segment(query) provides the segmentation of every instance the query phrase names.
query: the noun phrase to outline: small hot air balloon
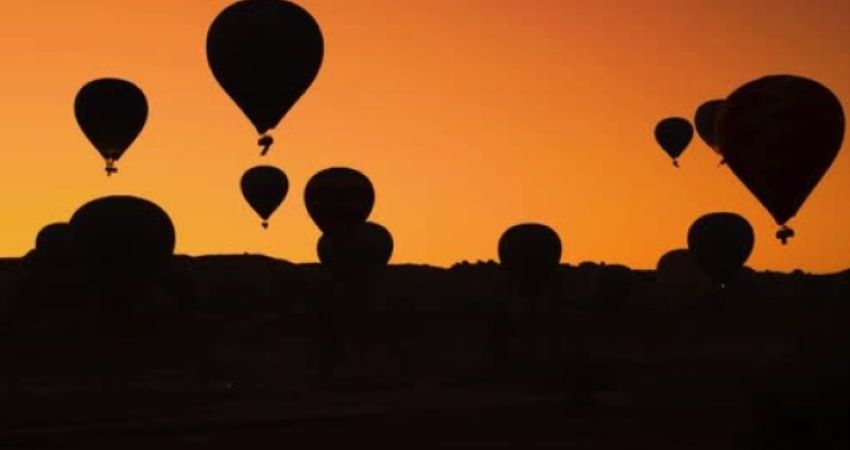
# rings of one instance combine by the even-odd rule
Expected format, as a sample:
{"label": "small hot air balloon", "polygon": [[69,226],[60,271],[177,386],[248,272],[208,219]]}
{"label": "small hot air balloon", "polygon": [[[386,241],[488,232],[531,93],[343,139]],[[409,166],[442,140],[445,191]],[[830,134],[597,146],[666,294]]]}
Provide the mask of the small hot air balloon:
{"label": "small hot air balloon", "polygon": [[135,85],[128,81],[111,78],[105,78],[92,81],[85,85],[78,93],[75,100],[75,115],[79,125],[85,135],[105,160],[107,176],[117,172],[115,164],[138,136],[144,127],[148,114],[148,105],[144,93]]}
{"label": "small hot air balloon", "polygon": [[71,229],[70,224],[62,222],[60,223],[52,223],[42,228],[36,236],[35,247],[35,258],[48,266],[55,267],[63,266],[72,262],[74,257],[73,233]]}
{"label": "small hot air balloon", "polygon": [[739,215],[728,212],[720,212],[705,215],[696,220],[689,229],[688,236],[688,249],[694,257],[699,267],[717,284],[722,286],[733,280],[748,259],[754,247],[754,232],[748,221]]}
{"label": "small hot air balloon", "polygon": [[207,37],[207,57],[209,65],[216,80],[249,119],[261,136],[258,141],[264,156],[274,141],[267,133],[276,126],[313,83],[321,67],[324,51],[324,41],[318,24],[308,12],[296,4],[281,0],[243,0],[230,5],[218,15],[210,27]]}
{"label": "small hot air balloon", "polygon": [[352,279],[369,280],[378,272],[386,267],[393,253],[394,244],[392,236],[388,230],[380,224],[366,222],[357,226],[347,239],[338,239],[333,235],[324,234],[320,239],[317,246],[317,253],[322,264],[328,267],[334,275],[344,279]]}
{"label": "small hot air balloon", "polygon": [[661,120],[657,125],[654,133],[657,141],[662,148],[673,160],[674,167],[678,167],[678,159],[690,143],[693,137],[694,131],[692,126],[688,120],[680,117],[671,117]]}
{"label": "small hot air balloon", "polygon": [[793,75],[772,75],[747,83],[731,94],[721,112],[717,125],[718,148],[732,171],[770,213],[780,228],[776,236],[785,244],[795,233],[785,225],[795,215],[834,161],[842,145],[845,127],[843,108],[838,98],[826,87],[815,81]]}
{"label": "small hot air balloon", "polygon": [[310,217],[324,234],[348,234],[367,220],[374,204],[375,196],[374,189],[369,179],[359,171],[349,168],[329,168],[319,172],[310,179],[305,189],[304,196],[305,203]]}
{"label": "small hot air balloon", "polygon": [[560,263],[562,252],[562,245],[558,234],[548,226],[534,223],[526,223],[512,226],[501,237],[498,246],[498,254],[502,265],[516,284],[522,294],[528,297],[535,297],[540,295],[543,291],[547,282],[557,268]]}
{"label": "small hot air balloon", "polygon": [[169,265],[175,245],[175,231],[171,219],[159,206],[147,200],[130,196],[110,196],[91,201],[78,209],[73,215],[70,222],[77,251],[82,263],[93,279],[101,281],[108,291],[119,289],[112,294],[129,295],[131,290],[149,281],[160,271]]}
{"label": "small hot air balloon", "polygon": [[691,252],[687,249],[675,249],[664,254],[656,264],[656,275],[660,286],[669,296],[674,297],[678,301],[692,300],[703,292],[710,286],[711,282],[706,273],[701,269]]}
{"label": "small hot air balloon", "polygon": [[268,228],[268,220],[283,202],[288,192],[289,183],[286,174],[277,167],[269,166],[258,166],[250,169],[244,173],[241,179],[241,188],[244,198],[251,207],[261,218],[263,228]]}
{"label": "small hot air balloon", "polygon": [[714,99],[701,104],[696,111],[694,119],[695,128],[701,139],[717,153],[717,146],[716,127],[717,119],[722,108],[725,103],[724,99]]}

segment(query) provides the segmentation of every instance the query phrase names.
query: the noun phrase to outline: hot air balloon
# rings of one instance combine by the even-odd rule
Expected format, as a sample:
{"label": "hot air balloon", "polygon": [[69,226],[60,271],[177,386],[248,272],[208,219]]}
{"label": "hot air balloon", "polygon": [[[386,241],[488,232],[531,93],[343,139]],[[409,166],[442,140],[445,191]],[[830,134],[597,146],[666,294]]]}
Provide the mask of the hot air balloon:
{"label": "hot air balloon", "polygon": [[515,283],[522,294],[528,297],[536,297],[542,293],[546,283],[555,271],[560,263],[562,248],[561,240],[556,232],[546,225],[531,223],[527,223],[512,226],[501,237],[498,246],[498,252],[501,263]]}
{"label": "hot air balloon", "polygon": [[733,280],[748,259],[753,249],[754,243],[754,232],[748,221],[739,215],[728,212],[720,212],[705,215],[696,220],[689,229],[688,236],[688,249],[694,257],[699,267],[717,284],[722,286]]}
{"label": "hot air balloon", "polygon": [[785,244],[795,233],[785,225],[795,215],[836,158],[843,141],[845,121],[842,105],[836,96],[827,88],[815,81],[793,75],[774,75],[758,79],[744,85],[731,94],[720,114],[717,125],[718,149],[733,172],[770,213],[780,228],[776,236]]}
{"label": "hot air balloon", "polygon": [[111,196],[94,200],[84,205],[75,212],[70,221],[78,254],[82,263],[94,279],[100,280],[107,289],[120,290],[122,294],[127,295],[140,284],[147,282],[157,273],[169,265],[175,245],[175,231],[170,218],[159,206],[147,200],[129,196]]}
{"label": "hot air balloon", "polygon": [[56,267],[68,264],[73,260],[74,256],[73,234],[69,223],[52,223],[42,228],[37,235],[35,243],[35,258],[49,266]]}
{"label": "hot air balloon", "polygon": [[357,170],[346,168],[329,168],[319,172],[310,179],[305,189],[304,198],[309,215],[314,222],[324,234],[349,234],[356,226],[365,222],[368,218],[374,205],[375,195],[374,189],[369,179]]}
{"label": "hot air balloon", "polygon": [[320,239],[317,246],[317,252],[321,263],[329,268],[334,275],[342,278],[368,280],[376,273],[386,267],[393,253],[394,244],[392,236],[388,230],[380,224],[366,222],[357,226],[347,239],[338,239],[333,235],[324,234]]}
{"label": "hot air balloon", "polygon": [[268,220],[285,199],[289,186],[286,174],[281,170],[272,166],[258,166],[250,169],[244,173],[241,179],[241,189],[244,197],[253,210],[261,217],[263,228],[268,228]]}
{"label": "hot air balloon", "polygon": [[75,115],[79,125],[85,135],[105,160],[107,176],[117,172],[115,164],[138,136],[144,127],[148,114],[148,105],[144,93],[135,85],[128,81],[111,78],[105,78],[92,81],[85,85],[78,93],[75,100]]}
{"label": "hot air balloon", "polygon": [[690,143],[693,137],[694,131],[692,126],[688,120],[680,117],[671,117],[662,120],[658,123],[655,129],[655,138],[664,151],[673,159],[674,166],[678,168],[678,159]]}
{"label": "hot air balloon", "polygon": [[257,144],[263,147],[262,155],[266,154],[274,139],[267,133],[277,125],[312,84],[318,73],[323,60],[324,44],[321,30],[312,16],[301,7],[288,1],[278,0],[244,0],[235,3],[221,12],[212,23],[207,36],[207,57],[209,65],[216,80],[249,119],[261,136]]}
{"label": "hot air balloon", "polygon": [[656,274],[660,287],[670,296],[674,297],[678,301],[692,300],[708,289],[712,281],[699,266],[691,252],[687,249],[675,249],[664,254],[656,264]]}
{"label": "hot air balloon", "polygon": [[699,136],[708,146],[717,151],[716,123],[720,111],[725,103],[724,99],[714,99],[701,104],[696,111],[694,119],[695,128]]}

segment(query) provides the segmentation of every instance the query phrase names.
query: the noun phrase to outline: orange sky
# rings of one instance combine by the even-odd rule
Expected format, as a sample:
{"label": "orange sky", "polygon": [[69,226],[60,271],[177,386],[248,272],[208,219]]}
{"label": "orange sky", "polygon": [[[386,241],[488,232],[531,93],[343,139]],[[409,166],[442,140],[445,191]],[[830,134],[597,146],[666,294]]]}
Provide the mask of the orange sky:
{"label": "orange sky", "polygon": [[[322,25],[326,42],[325,64],[315,84],[276,132],[277,143],[269,158],[259,159],[254,129],[214,81],[205,60],[205,39],[208,25],[229,0],[48,0],[15,3],[0,14],[0,148],[3,152],[0,168],[0,255],[25,254],[42,224],[67,219],[85,200],[112,193],[138,194],[159,203],[170,213],[178,232],[178,251],[192,254],[256,252],[298,261],[314,261],[317,233],[302,204],[303,186],[314,172],[332,165],[351,165],[371,177],[378,193],[373,219],[386,225],[395,235],[395,261],[448,265],[457,261],[496,258],[496,243],[502,231],[515,222],[538,221],[552,225],[563,237],[565,262],[601,260],[651,268],[665,250],[685,245],[687,226],[702,213],[726,209],[744,214],[757,230],[757,244],[749,264],[757,268],[832,271],[850,267],[850,156],[843,152],[792,224],[799,235],[785,248],[772,237],[777,228],[768,214],[706,147],[697,139],[685,154],[678,172],[655,144],[652,131],[657,120],[668,115],[690,116],[701,101],[724,96],[747,80],[777,72],[807,75],[831,87],[848,108],[850,95],[850,1],[761,0],[619,0],[418,0],[300,0]],[[79,130],[73,116],[73,96],[86,81],[105,76],[128,78],[145,90],[152,110],[146,129],[120,162],[121,173],[107,180],[102,162]],[[238,178],[251,165],[272,162],[289,173],[291,192],[266,233],[241,197]]]}

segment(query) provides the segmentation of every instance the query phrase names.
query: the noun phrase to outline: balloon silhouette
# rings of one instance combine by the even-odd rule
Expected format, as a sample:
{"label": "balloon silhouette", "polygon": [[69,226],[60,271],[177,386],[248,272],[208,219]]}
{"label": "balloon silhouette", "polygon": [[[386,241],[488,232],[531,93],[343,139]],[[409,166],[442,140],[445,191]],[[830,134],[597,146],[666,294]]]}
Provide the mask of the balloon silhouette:
{"label": "balloon silhouette", "polygon": [[122,288],[126,293],[126,287],[147,281],[160,270],[168,266],[175,246],[175,233],[173,225],[167,214],[157,205],[144,199],[128,196],[111,196],[94,200],[84,205],[75,212],[70,221],[77,249],[84,265],[96,277],[110,287]]}
{"label": "balloon silhouette", "polygon": [[739,88],[728,98],[717,123],[718,147],[726,162],[733,172],[769,212],[781,228],[776,235],[785,244],[794,233],[786,224],[795,215],[831,165],[842,145],[845,127],[843,108],[837,97],[827,88],[815,81],[792,75],[773,75],[755,80]]}
{"label": "balloon silhouette", "polygon": [[747,220],[737,214],[725,212],[707,214],[701,217],[693,223],[688,232],[688,248],[700,268],[716,283],[722,286],[732,280],[741,269],[751,254],[754,244],[754,232]]}
{"label": "balloon silhouette", "polygon": [[305,189],[304,197],[309,216],[324,234],[347,234],[366,221],[374,205],[375,195],[374,189],[369,179],[357,170],[346,168],[330,168],[319,172],[310,179]]}
{"label": "balloon silhouette", "polygon": [[546,283],[560,263],[562,252],[562,246],[561,241],[557,233],[546,225],[531,223],[514,225],[506,231],[500,239],[498,246],[498,254],[502,265],[516,284],[522,294],[529,297],[539,296],[542,292]]}
{"label": "balloon silhouette", "polygon": [[35,247],[35,257],[50,266],[60,266],[71,262],[74,256],[73,233],[69,223],[52,223],[42,228],[36,236]]}
{"label": "balloon silhouette", "polygon": [[695,114],[694,122],[697,133],[706,144],[717,152],[717,147],[716,126],[718,117],[721,110],[725,103],[724,99],[714,99],[706,102],[699,106]]}
{"label": "balloon silhouette", "polygon": [[368,279],[377,272],[385,268],[392,256],[394,245],[392,236],[386,228],[378,224],[370,222],[366,222],[356,226],[348,239],[340,239],[334,235],[324,234],[318,242],[317,253],[322,264],[328,267],[335,275],[345,278]]}
{"label": "balloon silhouette", "polygon": [[117,171],[115,164],[138,136],[144,127],[148,114],[148,105],[144,93],[131,82],[119,79],[105,78],[88,82],[78,93],[75,100],[75,115],[78,123],[84,134],[106,161],[106,173],[110,176]]}
{"label": "balloon silhouette", "polygon": [[272,166],[258,166],[250,169],[244,173],[241,179],[241,190],[246,201],[261,218],[263,228],[268,228],[268,220],[282,203],[287,195],[289,186],[286,174],[281,170]]}
{"label": "balloon silhouette", "polygon": [[674,249],[664,254],[656,264],[656,276],[661,287],[677,297],[688,297],[703,291],[711,284],[705,272],[701,269],[693,255],[688,249]]}
{"label": "balloon silhouette", "polygon": [[694,131],[692,126],[688,120],[680,117],[672,117],[661,120],[657,125],[655,129],[655,138],[664,151],[673,159],[673,163],[675,167],[679,167],[677,160],[681,155],[690,143],[693,137]]}
{"label": "balloon silhouette", "polygon": [[221,12],[212,23],[207,36],[207,57],[209,65],[216,80],[249,119],[261,136],[257,144],[263,147],[262,155],[266,154],[274,139],[266,133],[277,125],[312,84],[321,66],[324,52],[324,44],[321,30],[312,16],[297,4],[281,0],[244,0],[235,3]]}

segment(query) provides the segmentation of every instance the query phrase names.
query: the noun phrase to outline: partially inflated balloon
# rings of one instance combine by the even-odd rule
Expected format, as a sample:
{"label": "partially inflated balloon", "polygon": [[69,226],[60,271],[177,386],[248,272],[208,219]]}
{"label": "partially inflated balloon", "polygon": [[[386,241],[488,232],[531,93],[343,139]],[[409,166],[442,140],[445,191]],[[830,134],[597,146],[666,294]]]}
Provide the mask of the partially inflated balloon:
{"label": "partially inflated balloon", "polygon": [[35,245],[35,255],[38,260],[49,266],[59,266],[67,264],[73,260],[74,256],[73,234],[69,224],[63,222],[50,224],[41,229],[37,235]]}
{"label": "partially inflated balloon", "polygon": [[685,301],[699,295],[711,284],[705,272],[699,266],[692,253],[687,249],[675,249],[664,254],[659,260],[656,267],[656,275],[661,288],[665,290],[668,295],[676,297],[678,301]]}
{"label": "partially inflated balloon", "polygon": [[375,196],[374,188],[368,178],[357,170],[346,168],[328,168],[314,175],[309,181],[305,189],[304,197],[306,207],[311,218],[324,234],[345,234],[350,232],[357,226],[365,222],[370,214],[374,204]]}
{"label": "partially inflated balloon", "polygon": [[244,197],[253,210],[263,219],[263,227],[268,228],[268,220],[285,199],[289,186],[286,174],[275,166],[258,166],[250,169],[243,174],[240,185]]}
{"label": "partially inflated balloon", "polygon": [[[778,225],[783,225],[795,215],[831,165],[842,145],[845,127],[843,108],[837,97],[827,88],[815,81],[792,75],[774,75],[755,80],[737,89],[728,99],[718,120],[717,128],[719,149],[729,167],[770,213]],[[784,241],[794,233],[785,227],[776,235]]]}
{"label": "partially inflated balloon", "polygon": [[[209,29],[207,37],[207,56],[209,65],[217,81],[250,120],[259,134],[264,134],[276,126],[312,84],[322,64],[324,49],[322,33],[317,23],[309,13],[296,4],[281,0],[244,0],[233,4],[220,13]],[[264,147],[263,155],[273,142],[270,136],[263,136],[258,143]]]}
{"label": "partially inflated balloon", "polygon": [[695,114],[694,122],[697,133],[707,145],[716,151],[717,144],[716,127],[718,116],[726,100],[718,99],[714,99],[706,102],[699,106]]}
{"label": "partially inflated balloon", "polygon": [[175,246],[175,233],[173,225],[167,214],[157,205],[144,199],[128,196],[111,196],[94,200],[84,205],[75,212],[70,222],[73,230],[76,248],[83,263],[96,279],[125,288],[147,281],[159,271],[168,266]]}
{"label": "partially inflated balloon", "polygon": [[369,279],[377,272],[386,267],[393,253],[394,244],[391,233],[384,227],[375,223],[367,222],[357,226],[350,236],[340,239],[336,236],[326,234],[321,237],[317,246],[317,251],[320,261],[332,271],[336,277],[351,279]]}
{"label": "partially inflated balloon", "polygon": [[82,131],[105,160],[107,176],[117,171],[114,165],[139,135],[145,124],[148,114],[148,106],[144,93],[133,83],[120,79],[106,78],[92,81],[85,85],[78,93],[75,100],[75,116]]}
{"label": "partially inflated balloon", "polygon": [[694,133],[693,128],[688,120],[680,117],[671,117],[663,120],[658,123],[655,129],[655,137],[657,141],[662,148],[673,160],[674,165],[678,167],[678,159],[691,142]]}
{"label": "partially inflated balloon", "polygon": [[561,241],[557,233],[546,225],[531,223],[516,225],[508,229],[501,237],[498,246],[498,252],[501,263],[523,294],[527,296],[536,296],[541,294],[546,283],[560,264],[562,249]]}
{"label": "partially inflated balloon", "polygon": [[725,212],[708,214],[701,217],[693,223],[688,232],[688,248],[701,269],[718,284],[725,284],[732,280],[741,269],[751,254],[754,244],[754,232],[748,221],[737,214]]}

